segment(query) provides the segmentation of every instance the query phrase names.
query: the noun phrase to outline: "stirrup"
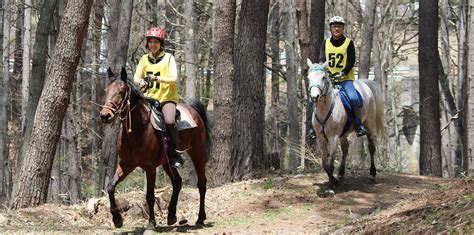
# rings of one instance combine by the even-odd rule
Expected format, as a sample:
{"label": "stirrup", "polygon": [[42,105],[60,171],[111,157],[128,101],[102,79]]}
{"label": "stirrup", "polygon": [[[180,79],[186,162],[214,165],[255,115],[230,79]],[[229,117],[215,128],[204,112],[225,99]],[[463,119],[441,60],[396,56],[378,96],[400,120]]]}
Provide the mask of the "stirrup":
{"label": "stirrup", "polygon": [[184,165],[184,161],[180,154],[176,153],[176,154],[173,155],[175,156],[169,157],[170,165],[175,168],[178,169],[182,166]]}

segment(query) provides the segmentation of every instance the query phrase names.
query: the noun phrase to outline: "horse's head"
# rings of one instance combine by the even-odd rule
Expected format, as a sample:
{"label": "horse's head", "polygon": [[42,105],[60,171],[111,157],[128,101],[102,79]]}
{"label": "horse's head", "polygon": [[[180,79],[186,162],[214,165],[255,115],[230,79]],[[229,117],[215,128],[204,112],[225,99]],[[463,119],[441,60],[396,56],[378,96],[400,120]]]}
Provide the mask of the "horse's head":
{"label": "horse's head", "polygon": [[327,63],[321,64],[315,63],[313,64],[310,59],[309,60],[308,58],[307,63],[309,67],[308,74],[308,79],[309,83],[308,88],[309,94],[313,102],[315,102],[319,100],[322,96],[326,96],[329,92],[331,87],[331,83],[330,79],[328,79],[326,75],[325,68],[327,67]]}
{"label": "horse's head", "polygon": [[104,123],[111,123],[117,115],[123,112],[127,106],[131,95],[131,88],[127,81],[127,74],[125,68],[122,68],[121,74],[114,74],[109,67],[108,71],[108,76],[111,80],[109,84],[106,88],[104,97],[105,101],[102,109],[100,112],[100,117]]}

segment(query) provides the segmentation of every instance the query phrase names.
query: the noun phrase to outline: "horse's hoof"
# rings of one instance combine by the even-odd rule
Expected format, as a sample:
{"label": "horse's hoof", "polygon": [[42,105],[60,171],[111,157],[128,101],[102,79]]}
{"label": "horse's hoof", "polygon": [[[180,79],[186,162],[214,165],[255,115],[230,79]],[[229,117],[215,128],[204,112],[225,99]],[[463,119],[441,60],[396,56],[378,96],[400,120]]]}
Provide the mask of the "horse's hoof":
{"label": "horse's hoof", "polygon": [[154,230],[156,227],[156,222],[154,221],[152,221],[148,223],[146,227],[146,230]]}
{"label": "horse's hoof", "polygon": [[338,179],[334,178],[330,180],[330,184],[333,186],[336,186],[340,184],[340,181]]}
{"label": "horse's hoof", "polygon": [[338,176],[337,179],[339,182],[340,183],[344,182],[344,176]]}
{"label": "horse's hoof", "polygon": [[174,225],[177,221],[177,217],[175,216],[168,216],[167,221],[167,225]]}
{"label": "horse's hoof", "polygon": [[183,225],[188,223],[188,220],[187,219],[184,219],[180,220],[178,224],[181,225]]}
{"label": "horse's hoof", "polygon": [[123,225],[123,219],[121,215],[119,213],[117,216],[113,216],[113,222],[115,227],[117,228],[121,228]]}
{"label": "horse's hoof", "polygon": [[369,179],[371,183],[376,183],[376,177],[372,175],[369,175]]}
{"label": "horse's hoof", "polygon": [[203,227],[204,225],[204,220],[206,219],[203,219],[199,218],[196,222],[196,226],[198,226]]}

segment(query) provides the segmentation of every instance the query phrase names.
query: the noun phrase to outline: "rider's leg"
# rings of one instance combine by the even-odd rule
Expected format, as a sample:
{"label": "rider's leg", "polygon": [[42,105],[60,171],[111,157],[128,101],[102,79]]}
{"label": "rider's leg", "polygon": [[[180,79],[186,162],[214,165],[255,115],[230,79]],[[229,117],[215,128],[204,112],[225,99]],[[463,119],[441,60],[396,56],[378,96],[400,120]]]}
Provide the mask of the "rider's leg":
{"label": "rider's leg", "polygon": [[355,110],[361,108],[363,103],[363,101],[360,95],[353,84],[353,81],[345,81],[341,83],[341,85],[345,91],[351,103],[351,115],[353,119],[356,126],[356,132],[357,136],[362,136],[367,134],[367,130],[363,125],[360,119],[356,114]]}
{"label": "rider's leg", "polygon": [[176,150],[179,143],[178,132],[175,121],[176,109],[176,104],[172,102],[166,102],[162,104],[162,111],[164,116],[166,127],[166,131],[170,139],[167,153],[170,161],[170,165],[175,167],[179,167],[183,164],[183,160],[180,154]]}

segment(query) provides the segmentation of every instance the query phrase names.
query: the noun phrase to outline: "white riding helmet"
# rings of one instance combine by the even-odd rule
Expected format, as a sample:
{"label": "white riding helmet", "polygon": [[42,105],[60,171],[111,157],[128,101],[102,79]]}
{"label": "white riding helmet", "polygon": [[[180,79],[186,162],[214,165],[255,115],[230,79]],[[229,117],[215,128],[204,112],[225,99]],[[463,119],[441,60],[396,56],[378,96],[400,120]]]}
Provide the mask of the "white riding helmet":
{"label": "white riding helmet", "polygon": [[345,25],[345,21],[344,18],[343,18],[340,16],[335,16],[331,18],[329,22],[329,25],[331,25],[335,23],[339,23]]}

